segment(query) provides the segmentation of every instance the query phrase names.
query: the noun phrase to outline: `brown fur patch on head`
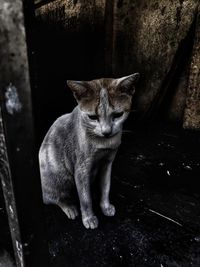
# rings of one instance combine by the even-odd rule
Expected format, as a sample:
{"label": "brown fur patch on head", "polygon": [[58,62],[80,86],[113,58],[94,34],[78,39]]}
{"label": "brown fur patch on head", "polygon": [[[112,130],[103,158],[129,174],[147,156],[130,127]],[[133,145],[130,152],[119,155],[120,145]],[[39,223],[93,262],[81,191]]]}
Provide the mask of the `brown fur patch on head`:
{"label": "brown fur patch on head", "polygon": [[135,89],[134,85],[138,79],[140,74],[136,73],[131,75],[117,79],[103,79],[103,86],[108,90],[110,105],[114,107],[120,107],[124,110],[128,112],[131,108],[132,97],[135,91]]}
{"label": "brown fur patch on head", "polygon": [[140,74],[136,73],[131,75],[117,79],[109,78],[103,78],[90,81],[68,81],[67,83],[74,95],[81,109],[85,111],[92,112],[96,112],[99,104],[100,92],[102,88],[106,89],[108,93],[109,99],[109,104],[114,107],[122,108],[126,111],[129,111],[131,107],[132,96],[134,93],[134,83],[139,79],[139,75]]}
{"label": "brown fur patch on head", "polygon": [[132,95],[125,94],[119,89],[121,89],[117,84],[116,80],[114,79],[110,79],[104,82],[106,82],[105,88],[107,89],[109,97],[109,102],[112,107],[116,107],[124,109],[123,110],[128,112],[130,110],[131,106]]}
{"label": "brown fur patch on head", "polygon": [[73,94],[79,105],[82,110],[90,112],[95,112],[97,106],[99,102],[99,94],[101,87],[99,83],[99,80],[94,80],[90,81],[67,81],[68,86],[69,86],[73,93]]}

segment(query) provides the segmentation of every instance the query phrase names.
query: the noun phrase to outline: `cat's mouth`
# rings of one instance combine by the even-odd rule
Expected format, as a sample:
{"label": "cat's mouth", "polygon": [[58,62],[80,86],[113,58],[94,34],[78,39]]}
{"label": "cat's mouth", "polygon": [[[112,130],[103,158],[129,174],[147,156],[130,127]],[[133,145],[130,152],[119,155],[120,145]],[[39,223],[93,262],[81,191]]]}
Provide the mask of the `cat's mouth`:
{"label": "cat's mouth", "polygon": [[103,136],[103,133],[101,137],[106,139],[110,139],[118,134],[118,131],[117,133],[105,134]]}

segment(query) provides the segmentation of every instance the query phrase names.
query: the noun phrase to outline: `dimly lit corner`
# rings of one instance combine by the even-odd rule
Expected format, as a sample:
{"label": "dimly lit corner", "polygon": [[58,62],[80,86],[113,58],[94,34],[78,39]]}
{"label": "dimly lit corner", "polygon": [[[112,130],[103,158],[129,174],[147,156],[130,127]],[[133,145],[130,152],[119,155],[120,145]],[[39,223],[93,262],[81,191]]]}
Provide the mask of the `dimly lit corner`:
{"label": "dimly lit corner", "polygon": [[[49,267],[80,266],[128,266],[147,267],[200,266],[200,181],[200,100],[200,8],[198,0],[159,0],[133,0],[88,0],[48,0],[22,1],[0,0],[0,91],[1,95],[0,134],[0,176],[2,186],[0,192],[0,267],[2,259],[18,266],[45,266]],[[67,84],[67,80],[90,80],[105,77],[112,77],[116,78],[132,74],[139,71],[140,77],[133,100],[131,112],[123,131],[122,143],[118,152],[112,172],[111,200],[115,204],[117,212],[113,218],[106,218],[101,214],[96,204],[94,208],[100,220],[99,228],[92,231],[83,228],[80,216],[74,221],[69,221],[57,207],[43,205],[38,164],[38,150],[45,135],[52,123],[60,116],[71,111],[77,104]]]}

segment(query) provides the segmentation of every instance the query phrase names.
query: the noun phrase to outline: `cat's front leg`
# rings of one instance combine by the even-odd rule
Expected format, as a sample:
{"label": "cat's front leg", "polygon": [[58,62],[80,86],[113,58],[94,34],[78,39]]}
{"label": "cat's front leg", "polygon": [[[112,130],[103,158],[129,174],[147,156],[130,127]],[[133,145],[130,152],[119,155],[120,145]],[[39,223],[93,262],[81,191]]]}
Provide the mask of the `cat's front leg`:
{"label": "cat's front leg", "polygon": [[75,172],[75,180],[79,198],[83,225],[88,229],[94,229],[98,227],[98,220],[96,216],[94,214],[92,207],[92,201],[90,187],[90,174],[88,171],[84,170],[85,166],[84,168],[78,168]]}
{"label": "cat's front leg", "polygon": [[100,206],[102,211],[104,215],[109,216],[114,216],[115,214],[115,209],[114,205],[111,204],[109,198],[110,189],[111,181],[111,177],[112,163],[114,159],[116,153],[114,153],[113,156],[112,160],[106,163],[102,168],[100,173],[101,185],[101,195]]}

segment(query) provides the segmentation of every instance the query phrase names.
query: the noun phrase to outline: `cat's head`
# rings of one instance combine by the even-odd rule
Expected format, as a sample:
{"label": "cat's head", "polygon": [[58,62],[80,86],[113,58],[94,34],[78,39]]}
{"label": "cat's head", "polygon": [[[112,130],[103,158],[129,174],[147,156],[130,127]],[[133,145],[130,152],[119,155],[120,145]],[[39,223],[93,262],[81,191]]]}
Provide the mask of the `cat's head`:
{"label": "cat's head", "polygon": [[93,134],[101,137],[105,137],[109,138],[117,134],[122,129],[123,123],[127,118],[131,108],[132,97],[135,91],[135,87],[134,86],[139,77],[139,73],[136,73],[131,75],[117,79],[107,78],[98,79],[90,81],[67,81],[68,85],[72,91],[78,103],[79,107],[81,111],[81,115],[82,121],[86,128]]}

